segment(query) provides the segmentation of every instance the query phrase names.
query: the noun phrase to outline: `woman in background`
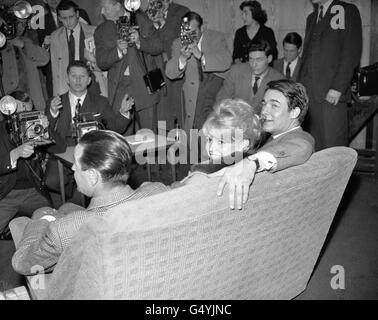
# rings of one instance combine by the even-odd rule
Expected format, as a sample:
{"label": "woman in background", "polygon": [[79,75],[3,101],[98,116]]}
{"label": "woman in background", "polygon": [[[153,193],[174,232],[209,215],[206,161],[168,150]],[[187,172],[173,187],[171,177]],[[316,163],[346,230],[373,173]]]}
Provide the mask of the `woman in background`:
{"label": "woman in background", "polygon": [[248,61],[248,49],[252,41],[263,40],[267,41],[273,49],[273,62],[277,57],[277,44],[273,30],[265,25],[267,21],[267,15],[265,10],[262,10],[261,4],[257,1],[245,1],[240,4],[240,9],[242,12],[242,18],[245,25],[237,30],[235,34],[234,41],[233,61],[236,63],[244,62]]}

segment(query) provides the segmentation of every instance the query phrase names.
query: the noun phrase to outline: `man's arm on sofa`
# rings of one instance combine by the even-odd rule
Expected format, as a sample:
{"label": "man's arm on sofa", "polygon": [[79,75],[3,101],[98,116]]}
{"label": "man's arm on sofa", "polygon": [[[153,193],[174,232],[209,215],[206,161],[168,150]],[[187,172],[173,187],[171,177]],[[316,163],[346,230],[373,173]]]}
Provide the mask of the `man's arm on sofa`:
{"label": "man's arm on sofa", "polygon": [[50,222],[44,219],[40,219],[36,220],[30,220],[26,226],[21,240],[18,244],[17,249],[12,258],[12,265],[15,271],[24,275],[31,275],[41,271],[42,267],[46,272],[51,271],[57,262],[63,250],[62,246],[58,244],[56,231],[54,227],[54,222]]}

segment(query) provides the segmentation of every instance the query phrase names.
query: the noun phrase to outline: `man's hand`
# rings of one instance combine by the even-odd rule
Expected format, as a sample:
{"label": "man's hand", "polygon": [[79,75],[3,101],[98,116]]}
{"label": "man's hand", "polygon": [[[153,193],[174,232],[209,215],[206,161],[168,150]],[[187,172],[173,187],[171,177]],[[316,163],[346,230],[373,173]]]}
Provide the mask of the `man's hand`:
{"label": "man's hand", "polygon": [[179,64],[185,66],[187,62],[187,61],[191,56],[192,54],[189,47],[187,46],[183,47],[182,47],[180,51]]}
{"label": "man's hand", "polygon": [[84,51],[84,58],[92,64],[96,64],[96,59],[94,53],[92,53],[92,52],[85,48]]}
{"label": "man's hand", "polygon": [[61,99],[58,95],[51,100],[50,107],[50,111],[52,115],[57,115],[60,111],[60,110],[63,106],[61,102]]}
{"label": "man's hand", "polygon": [[198,61],[199,60],[202,58],[202,53],[199,49],[197,45],[198,44],[193,44],[189,46],[189,49],[190,51]]}
{"label": "man's hand", "polygon": [[133,105],[134,105],[134,99],[131,97],[126,93],[125,96],[122,101],[120,110],[119,111],[122,115],[128,118],[129,118],[130,110],[131,110]]}
{"label": "man's hand", "polygon": [[[217,194],[218,196],[222,196],[224,189],[227,183],[229,186],[229,203],[232,210],[236,207],[241,210],[243,205],[248,201],[249,188],[254,179],[256,171],[256,166],[255,162],[245,159],[232,166],[225,168],[218,172],[213,174],[209,175],[210,177],[223,176],[219,184]],[[236,194],[236,200],[235,197],[235,192]]]}
{"label": "man's hand", "polygon": [[117,47],[122,54],[125,55],[127,54],[128,48],[128,42],[122,39],[118,39],[120,40],[117,40]]}
{"label": "man's hand", "polygon": [[17,37],[18,38],[15,38],[11,40],[10,41],[10,42],[12,45],[21,49],[23,49],[25,44],[23,40],[21,38]]}
{"label": "man's hand", "polygon": [[11,160],[14,162],[18,160],[20,158],[29,158],[34,152],[34,147],[32,144],[28,143],[25,143],[14,149],[10,152]]}
{"label": "man's hand", "polygon": [[341,92],[335,91],[337,90],[330,89],[326,97],[326,100],[331,104],[335,106],[337,105],[341,97]]}

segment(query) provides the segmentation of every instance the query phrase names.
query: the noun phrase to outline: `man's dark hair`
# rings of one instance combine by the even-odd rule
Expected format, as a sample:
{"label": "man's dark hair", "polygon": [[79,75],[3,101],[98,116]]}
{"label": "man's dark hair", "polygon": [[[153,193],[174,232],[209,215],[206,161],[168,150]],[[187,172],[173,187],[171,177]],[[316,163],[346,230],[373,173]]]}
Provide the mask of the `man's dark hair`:
{"label": "man's dark hair", "polygon": [[250,10],[252,14],[252,18],[257,21],[260,25],[264,25],[267,21],[267,14],[265,10],[263,10],[261,4],[257,1],[243,1],[240,6],[240,10],[242,10],[246,7],[248,7]]}
{"label": "man's dark hair", "polygon": [[74,9],[75,12],[78,12],[79,10],[79,6],[74,2],[70,0],[62,0],[57,7],[56,11],[57,9],[58,16],[60,11],[65,11],[67,10]]}
{"label": "man's dark hair", "polygon": [[201,28],[203,24],[203,19],[198,13],[191,11],[190,11],[183,16],[182,20],[186,18],[187,18],[190,23],[193,20],[197,21],[199,25],[199,28]]}
{"label": "man's dark hair", "polygon": [[248,54],[252,52],[261,51],[265,52],[266,56],[268,57],[271,55],[273,57],[274,52],[272,48],[268,42],[264,40],[257,40],[250,43]]}
{"label": "man's dark hair", "polygon": [[81,156],[78,160],[81,165],[83,171],[90,169],[98,170],[101,175],[103,182],[116,186],[119,185],[125,185],[127,184],[130,172],[132,160],[132,151],[126,139],[121,135],[112,131],[102,130],[97,131],[91,131],[87,133],[79,140],[79,144],[83,147],[83,152]]}
{"label": "man's dark hair", "polygon": [[17,91],[13,91],[10,95],[11,96],[15,99],[20,101],[23,102],[31,102],[32,100],[29,94],[24,91],[18,90]]}
{"label": "man's dark hair", "polygon": [[91,75],[91,71],[89,67],[84,61],[80,60],[74,60],[68,65],[67,69],[67,73],[68,75],[71,69],[71,68],[75,67],[79,67],[84,68],[87,72],[89,76]]}
{"label": "man's dark hair", "polygon": [[299,34],[295,32],[291,32],[286,35],[283,41],[283,44],[287,43],[295,45],[298,49],[300,49],[302,45],[302,38]]}
{"label": "man's dark hair", "polygon": [[309,98],[306,91],[305,87],[301,84],[288,79],[281,79],[283,80],[272,81],[267,84],[266,90],[275,90],[280,92],[286,97],[288,104],[288,109],[293,111],[296,107],[300,109],[300,113],[298,117],[298,121],[301,125],[306,115],[308,110]]}

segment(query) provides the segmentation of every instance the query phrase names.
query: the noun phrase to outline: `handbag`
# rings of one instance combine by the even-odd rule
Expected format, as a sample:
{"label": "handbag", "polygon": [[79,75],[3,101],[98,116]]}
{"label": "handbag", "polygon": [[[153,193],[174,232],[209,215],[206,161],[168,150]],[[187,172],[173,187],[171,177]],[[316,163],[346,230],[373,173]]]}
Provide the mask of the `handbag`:
{"label": "handbag", "polygon": [[359,96],[372,96],[378,94],[378,62],[373,64],[359,69],[355,72],[353,79],[352,86],[352,91]]}
{"label": "handbag", "polygon": [[[141,61],[142,69],[143,67],[145,73],[143,77],[146,86],[149,94],[152,94],[158,91],[166,85],[166,83],[164,77],[160,68],[156,68],[150,71],[148,69],[145,59],[144,53],[142,52],[141,51],[142,59],[142,63]],[[138,55],[140,61],[140,57],[138,53]]]}

